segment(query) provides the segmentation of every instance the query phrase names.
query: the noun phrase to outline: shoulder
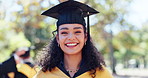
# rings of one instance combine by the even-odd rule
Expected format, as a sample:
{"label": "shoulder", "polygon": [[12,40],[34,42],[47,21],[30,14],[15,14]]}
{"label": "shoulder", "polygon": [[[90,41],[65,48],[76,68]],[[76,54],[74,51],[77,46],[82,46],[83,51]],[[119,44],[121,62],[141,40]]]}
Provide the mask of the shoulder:
{"label": "shoulder", "polygon": [[97,67],[96,73],[96,77],[105,78],[113,78],[112,73],[111,75],[111,71],[110,73],[109,70],[104,66],[103,65],[103,70],[99,70]]}
{"label": "shoulder", "polygon": [[45,73],[41,70],[37,72],[37,74],[32,78],[42,78],[42,75],[43,77]]}
{"label": "shoulder", "polygon": [[[96,68],[96,75],[95,73],[96,77],[94,78],[113,78],[112,74],[111,74],[105,66],[103,66],[103,70],[99,70],[99,68]],[[90,71],[88,71],[82,74],[75,78],[91,78],[90,73]]]}
{"label": "shoulder", "polygon": [[59,68],[55,67],[55,68],[51,70],[53,71],[48,71],[44,72],[41,70],[32,78],[50,78],[48,77],[53,78],[62,78],[60,77],[64,78],[68,78],[69,77],[65,75]]}
{"label": "shoulder", "polygon": [[42,70],[41,68],[33,78],[47,78],[51,76],[51,72],[49,71],[45,71],[47,72],[42,71]]}

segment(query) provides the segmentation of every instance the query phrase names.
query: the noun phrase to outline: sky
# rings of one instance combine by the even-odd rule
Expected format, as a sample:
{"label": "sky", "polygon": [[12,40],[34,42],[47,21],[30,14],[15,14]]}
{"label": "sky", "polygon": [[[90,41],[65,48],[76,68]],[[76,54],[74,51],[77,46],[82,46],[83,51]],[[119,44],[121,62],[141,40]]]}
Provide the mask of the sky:
{"label": "sky", "polygon": [[142,23],[146,22],[147,21],[148,23],[148,0],[134,0],[134,1],[130,6],[129,8],[131,9],[129,9],[130,11],[126,18],[127,18],[128,22],[139,28],[141,27]]}
{"label": "sky", "polygon": [[[133,25],[136,29],[140,29],[142,26],[142,24],[148,22],[148,0],[133,0],[133,2],[129,4],[127,10],[128,8],[128,12],[124,17],[124,18],[129,24]],[[107,32],[111,32],[109,31],[112,30],[113,34],[118,34],[121,30],[125,30],[127,29],[120,26],[118,26],[120,25],[116,23],[112,25],[107,25],[106,24],[105,29]]]}
{"label": "sky", "polygon": [[[128,22],[137,27],[140,28],[142,24],[143,23],[147,21],[148,21],[148,0],[132,0],[134,1],[130,4],[132,5],[129,5],[129,14],[126,15],[125,18]],[[53,2],[53,3],[57,4],[57,0],[52,0]]]}
{"label": "sky", "polygon": [[[141,24],[147,21],[148,21],[148,8],[147,10],[148,6],[148,0],[133,0],[134,2],[133,1],[129,7],[129,14],[126,15],[125,18],[128,22],[139,28],[143,25]],[[22,9],[22,7],[20,7],[16,5],[17,6],[12,6],[11,2],[12,3],[16,1],[18,0],[0,0],[1,1],[0,10],[4,10],[7,9],[7,12],[13,11],[11,10],[16,11]],[[53,3],[56,4],[58,3],[57,0],[52,0]],[[8,16],[6,17],[10,17],[9,14],[9,13],[6,15]],[[1,8],[4,7],[5,7],[5,9]],[[44,0],[47,1],[49,0]],[[10,18],[6,18],[8,19]],[[6,4],[8,5],[5,5]],[[12,8],[9,8],[10,7]]]}

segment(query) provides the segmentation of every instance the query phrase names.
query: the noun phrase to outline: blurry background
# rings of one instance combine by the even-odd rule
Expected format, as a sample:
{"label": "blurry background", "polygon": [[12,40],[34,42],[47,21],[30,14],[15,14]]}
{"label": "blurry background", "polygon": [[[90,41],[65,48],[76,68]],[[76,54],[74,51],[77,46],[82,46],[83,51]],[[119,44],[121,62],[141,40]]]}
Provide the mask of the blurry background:
{"label": "blurry background", "polygon": [[[131,75],[135,78],[144,78],[148,77],[147,73],[145,72],[148,72],[148,9],[147,0],[77,0],[77,1],[88,4],[90,6],[91,6],[100,12],[99,14],[91,16],[91,21],[90,19],[91,27],[91,35],[94,41],[94,43],[101,53],[103,54],[108,67],[111,71],[112,73],[116,74],[117,78],[130,78]],[[9,58],[12,51],[21,46],[34,46],[35,48],[31,54],[34,58],[38,51],[40,51],[50,40],[53,36],[52,31],[56,30],[55,24],[56,20],[52,18],[39,15],[42,13],[42,12],[55,5],[58,4],[60,0],[0,0],[0,62],[2,62]]]}

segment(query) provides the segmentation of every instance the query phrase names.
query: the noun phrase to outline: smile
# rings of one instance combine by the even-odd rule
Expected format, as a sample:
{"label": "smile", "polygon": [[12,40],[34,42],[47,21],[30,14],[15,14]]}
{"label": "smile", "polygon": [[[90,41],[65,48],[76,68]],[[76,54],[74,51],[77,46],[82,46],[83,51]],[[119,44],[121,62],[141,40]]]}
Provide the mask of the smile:
{"label": "smile", "polygon": [[78,43],[69,43],[65,44],[67,47],[74,47],[78,45]]}

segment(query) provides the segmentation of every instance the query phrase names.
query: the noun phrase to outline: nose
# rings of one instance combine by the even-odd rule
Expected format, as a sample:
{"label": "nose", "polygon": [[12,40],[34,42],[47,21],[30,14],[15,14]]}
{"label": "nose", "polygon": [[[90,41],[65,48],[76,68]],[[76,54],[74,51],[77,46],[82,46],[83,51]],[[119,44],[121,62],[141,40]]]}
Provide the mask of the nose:
{"label": "nose", "polygon": [[75,39],[75,35],[73,33],[69,33],[68,39],[70,40],[74,40]]}

